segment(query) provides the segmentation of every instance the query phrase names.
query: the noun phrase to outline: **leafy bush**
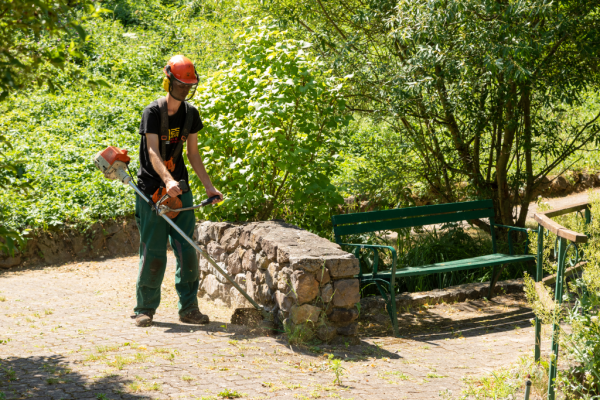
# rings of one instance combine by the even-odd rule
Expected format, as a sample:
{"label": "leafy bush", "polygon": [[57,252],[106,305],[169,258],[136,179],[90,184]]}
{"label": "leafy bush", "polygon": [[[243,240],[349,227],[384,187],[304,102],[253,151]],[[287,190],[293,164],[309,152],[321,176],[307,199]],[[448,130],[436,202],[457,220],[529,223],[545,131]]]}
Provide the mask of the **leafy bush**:
{"label": "leafy bush", "polygon": [[[329,180],[336,169],[336,140],[342,127],[348,123],[349,117],[343,114],[345,104],[340,94],[344,81],[333,77],[309,51],[310,43],[288,39],[267,19],[247,28],[240,36],[240,59],[232,64],[223,64],[219,70],[205,79],[195,100],[206,125],[199,140],[203,148],[209,174],[227,199],[221,207],[205,209],[206,217],[233,220],[263,220],[280,217],[307,227],[318,221],[328,220],[331,207],[343,201]],[[193,187],[200,183],[195,177]]]}
{"label": "leafy bush", "polygon": [[397,208],[409,205],[414,205],[411,195],[419,184],[414,169],[416,159],[411,147],[402,142],[402,137],[383,123],[375,124],[368,118],[362,118],[351,121],[342,138],[342,161],[339,175],[334,177],[334,184],[347,196],[353,196],[360,201],[369,201],[369,207],[382,208]]}
{"label": "leafy bush", "polygon": [[132,169],[136,171],[139,140],[137,132],[141,111],[145,105],[156,97],[152,92],[115,87],[111,90],[93,92],[88,89],[69,90],[58,96],[45,93],[38,93],[6,102],[0,111],[0,126],[12,144],[12,149],[6,152],[8,158],[18,155],[22,162],[23,176],[36,182],[36,194],[29,198],[0,194],[0,217],[9,227],[18,228],[28,226],[34,228],[46,228],[68,224],[89,225],[97,220],[133,213],[133,192],[119,183],[107,180],[97,170],[92,161],[93,154],[109,145],[127,148],[132,152]]}

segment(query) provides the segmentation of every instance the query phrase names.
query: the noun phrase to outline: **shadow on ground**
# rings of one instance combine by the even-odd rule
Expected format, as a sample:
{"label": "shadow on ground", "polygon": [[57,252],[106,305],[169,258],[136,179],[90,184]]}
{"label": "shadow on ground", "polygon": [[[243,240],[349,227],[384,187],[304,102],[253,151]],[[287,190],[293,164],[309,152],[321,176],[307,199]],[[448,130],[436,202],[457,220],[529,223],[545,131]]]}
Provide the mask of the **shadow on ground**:
{"label": "shadow on ground", "polygon": [[128,385],[144,385],[115,374],[104,375],[93,381],[71,370],[64,358],[60,356],[51,356],[49,357],[11,357],[0,360],[0,399],[15,399],[26,398],[45,399],[67,397],[72,396],[79,399],[151,399],[152,395],[145,395],[130,393],[133,388]]}
{"label": "shadow on ground", "polygon": [[381,358],[398,359],[402,358],[398,354],[391,352],[371,343],[361,340],[352,344],[344,342],[344,338],[340,337],[338,341],[334,343],[325,343],[314,338],[295,344],[290,344],[285,333],[278,331],[267,331],[259,329],[253,329],[242,325],[228,324],[218,321],[214,321],[206,325],[199,326],[176,323],[154,321],[153,326],[163,328],[165,333],[184,333],[203,332],[208,335],[224,338],[231,340],[250,340],[267,336],[275,338],[278,343],[285,346],[295,353],[306,356],[319,357],[326,353],[332,354],[336,357],[341,358],[358,360],[370,357]]}
{"label": "shadow on ground", "polygon": [[[492,300],[473,300],[468,302],[452,305],[437,305],[431,308],[423,307],[413,309],[409,312],[399,313],[398,318],[400,337],[423,341],[438,340],[460,336],[469,337],[484,335],[491,332],[498,333],[529,327],[534,314],[530,308],[520,307],[513,304],[507,305],[503,302]],[[359,335],[363,337],[392,337],[393,333],[389,316],[385,310],[377,310],[363,315],[359,319],[360,323]],[[503,296],[502,300],[519,301],[523,294]],[[447,312],[444,316],[444,308],[452,307],[456,312],[450,316]],[[465,317],[458,314],[462,313]]]}

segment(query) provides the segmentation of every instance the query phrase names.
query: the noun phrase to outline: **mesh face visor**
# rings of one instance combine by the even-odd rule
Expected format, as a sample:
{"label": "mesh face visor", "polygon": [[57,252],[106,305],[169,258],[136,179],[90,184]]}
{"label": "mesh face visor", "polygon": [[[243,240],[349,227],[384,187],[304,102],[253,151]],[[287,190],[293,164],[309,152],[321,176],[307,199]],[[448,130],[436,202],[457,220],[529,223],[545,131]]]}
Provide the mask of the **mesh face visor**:
{"label": "mesh face visor", "polygon": [[199,80],[199,78],[197,74],[194,69],[195,83],[187,83],[180,80],[172,73],[170,64],[166,68],[166,72],[169,78],[170,83],[169,88],[169,92],[171,96],[175,99],[179,101],[188,101],[194,97],[197,87]]}
{"label": "mesh face visor", "polygon": [[171,74],[170,75],[170,85],[169,92],[171,96],[175,99],[179,101],[188,101],[194,97],[197,87],[198,83],[192,84],[188,84],[180,81]]}

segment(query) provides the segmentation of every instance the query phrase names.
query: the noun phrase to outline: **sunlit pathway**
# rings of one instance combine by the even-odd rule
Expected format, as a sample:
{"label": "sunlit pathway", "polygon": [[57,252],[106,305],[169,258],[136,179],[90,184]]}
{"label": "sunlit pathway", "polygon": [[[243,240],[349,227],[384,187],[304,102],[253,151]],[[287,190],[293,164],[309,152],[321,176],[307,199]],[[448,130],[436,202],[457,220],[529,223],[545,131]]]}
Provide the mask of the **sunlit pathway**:
{"label": "sunlit pathway", "polygon": [[[238,394],[244,398],[311,399],[331,397],[361,399],[437,399],[441,391],[451,390],[454,396],[460,394],[463,377],[482,374],[502,366],[507,366],[532,350],[533,335],[530,310],[522,307],[522,299],[505,295],[494,302],[477,302],[438,306],[401,315],[402,339],[375,333],[387,323],[385,315],[371,315],[361,321],[362,341],[359,346],[343,345],[336,347],[312,344],[290,347],[283,338],[263,336],[244,327],[228,324],[231,310],[201,302],[201,310],[210,315],[212,322],[207,326],[186,325],[178,322],[173,281],[174,258],[169,254],[169,266],[163,289],[163,302],[155,318],[155,326],[137,329],[131,320],[138,260],[134,257],[42,268],[4,271],[0,275],[0,390],[9,399],[31,397],[38,399],[195,398],[209,399]],[[344,360],[340,386],[336,385],[329,354]]]}

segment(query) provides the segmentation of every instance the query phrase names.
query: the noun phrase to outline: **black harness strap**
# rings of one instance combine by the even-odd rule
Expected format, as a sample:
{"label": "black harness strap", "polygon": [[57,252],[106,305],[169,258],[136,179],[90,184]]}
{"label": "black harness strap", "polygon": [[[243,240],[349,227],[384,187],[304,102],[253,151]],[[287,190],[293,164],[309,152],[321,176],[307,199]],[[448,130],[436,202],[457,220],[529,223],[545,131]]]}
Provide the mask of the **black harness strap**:
{"label": "black harness strap", "polygon": [[169,129],[168,110],[166,97],[161,97],[163,98],[158,99],[158,104],[160,112],[160,116],[161,130],[159,138],[160,140],[160,149],[161,157],[163,161],[167,161],[166,146],[168,142],[169,138]]}
{"label": "black harness strap", "polygon": [[[166,147],[169,141],[169,120],[166,96],[162,98],[158,99],[158,104],[160,112],[160,118],[161,130],[159,140],[160,138],[160,148],[161,156],[164,162],[168,162]],[[183,102],[185,109],[186,115],[183,130],[180,139],[173,152],[171,158],[174,166],[178,162],[182,154],[183,145],[186,141],[190,133],[191,126],[193,121],[193,117],[191,111],[192,107],[187,102]]]}
{"label": "black harness strap", "polygon": [[174,150],[172,157],[175,164],[181,157],[182,153],[183,145],[186,141],[190,131],[192,123],[192,119],[191,106],[189,106],[187,102],[184,102],[185,109],[186,113],[186,116],[183,129],[180,140]]}

